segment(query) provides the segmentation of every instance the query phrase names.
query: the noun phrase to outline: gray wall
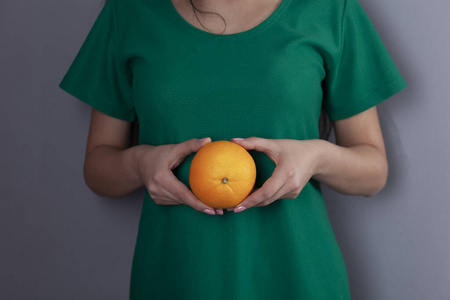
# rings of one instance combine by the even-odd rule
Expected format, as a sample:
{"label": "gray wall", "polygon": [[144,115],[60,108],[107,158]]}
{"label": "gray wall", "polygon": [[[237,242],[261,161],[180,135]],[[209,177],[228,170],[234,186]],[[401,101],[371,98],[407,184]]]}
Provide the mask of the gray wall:
{"label": "gray wall", "polygon": [[[2,139],[0,151],[0,196],[0,294],[2,299],[127,299],[130,270],[142,202],[143,189],[123,199],[102,198],[92,193],[83,182],[82,169],[91,108],[59,89],[57,85],[70,64],[101,8],[101,0],[82,0],[72,1],[0,0],[0,132]],[[450,61],[450,2],[446,0],[360,0],[409,85],[407,89],[378,106],[390,167],[389,182],[382,192],[371,198],[341,195],[324,186],[323,190],[331,220],[348,267],[352,294],[354,300],[450,300],[450,275],[449,194],[449,120],[450,102],[448,98]]]}

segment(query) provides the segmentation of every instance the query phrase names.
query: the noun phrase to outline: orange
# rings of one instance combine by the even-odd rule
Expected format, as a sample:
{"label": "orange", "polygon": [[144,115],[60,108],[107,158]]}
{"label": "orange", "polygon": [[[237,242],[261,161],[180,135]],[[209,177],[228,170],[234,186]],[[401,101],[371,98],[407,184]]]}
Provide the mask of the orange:
{"label": "orange", "polygon": [[256,168],[254,160],[247,150],[241,146],[235,143],[227,141],[215,141],[205,145],[198,151],[194,157],[190,167],[189,178],[189,182],[191,189],[198,199],[208,205],[215,208],[230,208],[235,206],[247,197],[254,187],[256,176]]}

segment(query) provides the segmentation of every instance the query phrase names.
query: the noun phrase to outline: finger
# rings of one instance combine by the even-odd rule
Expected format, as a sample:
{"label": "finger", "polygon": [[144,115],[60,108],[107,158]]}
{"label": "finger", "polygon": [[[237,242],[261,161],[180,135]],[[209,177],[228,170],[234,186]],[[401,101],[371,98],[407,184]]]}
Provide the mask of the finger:
{"label": "finger", "polygon": [[[159,196],[151,197],[157,205],[179,205],[184,204],[183,202],[179,201],[178,202],[172,194],[169,195],[172,197],[163,197]],[[223,215],[223,210],[221,209],[214,209],[215,213],[215,214],[222,215]]]}
{"label": "finger", "polygon": [[[227,207],[227,211],[235,211],[233,210],[237,207],[235,205],[234,207],[228,208]],[[250,193],[250,194],[256,191],[258,189],[252,189]]]}
{"label": "finger", "polygon": [[[173,202],[179,204],[186,204],[191,206],[195,209],[202,211],[209,214],[216,214],[215,210],[211,207],[198,200],[195,196],[182,182],[178,180],[172,172],[168,170],[168,171],[154,178],[154,185],[149,185],[148,190],[150,195],[158,195],[165,198],[169,199]],[[224,212],[223,211],[219,211],[219,214]],[[186,199],[189,199],[188,203]],[[197,205],[192,205],[194,203]]]}
{"label": "finger", "polygon": [[165,197],[159,196],[154,196],[150,195],[151,198],[156,204],[161,205],[178,205],[182,204],[182,203],[174,201],[173,199]]}
{"label": "finger", "polygon": [[[256,206],[264,206],[269,204],[279,199],[285,194],[286,186],[287,185],[285,181],[285,183],[279,189],[277,192],[267,199],[262,201],[255,205]],[[259,204],[264,203],[261,205]]]}
{"label": "finger", "polygon": [[191,139],[176,145],[174,149],[174,159],[173,163],[172,168],[173,169],[179,165],[187,156],[195,152],[199,151],[200,148],[207,144],[211,142],[211,139],[208,137],[200,139]]}
{"label": "finger", "polygon": [[156,203],[159,198],[179,204],[184,204],[178,198],[177,196],[173,194],[170,190],[171,183],[175,177],[171,171],[167,170],[167,171],[163,173],[159,173],[153,177],[153,181],[146,186],[147,190],[149,194]]}
{"label": "finger", "polygon": [[279,191],[283,188],[286,182],[286,178],[280,170],[280,169],[276,167],[272,175],[262,186],[262,187],[250,195],[240,203],[237,206],[234,212],[239,212],[249,208],[255,206],[259,203],[270,199]]}
{"label": "finger", "polygon": [[286,184],[285,184],[273,195],[269,198],[258,203],[253,206],[257,207],[266,206],[276,201],[277,200],[282,199],[286,194],[286,190],[289,190],[286,188]]}
{"label": "finger", "polygon": [[178,201],[182,202],[184,204],[188,205],[197,210],[203,212],[214,215],[216,213],[215,208],[207,205],[202,202],[180,181],[172,174],[171,184],[167,186],[166,190],[171,193],[176,197]]}
{"label": "finger", "polygon": [[162,185],[152,184],[148,186],[146,186],[148,193],[154,202],[158,204],[167,205],[166,202],[169,202],[181,204],[174,195],[167,191]]}
{"label": "finger", "polygon": [[259,207],[266,206],[272,203],[274,201],[264,201],[260,203],[259,203],[253,207]]}
{"label": "finger", "polygon": [[253,150],[257,151],[262,152],[268,155],[270,159],[271,159],[275,162],[275,158],[277,151],[277,145],[273,140],[269,139],[262,138],[256,137],[250,137],[245,139],[239,138],[235,138],[231,139],[231,141],[243,147],[247,150]]}
{"label": "finger", "polygon": [[297,198],[300,193],[309,180],[311,176],[301,176],[301,177],[290,180],[289,183],[290,184],[286,183],[283,188],[278,191],[274,196],[269,199],[257,204],[257,205],[254,206],[265,206],[270,204],[277,200],[282,199],[293,199]]}

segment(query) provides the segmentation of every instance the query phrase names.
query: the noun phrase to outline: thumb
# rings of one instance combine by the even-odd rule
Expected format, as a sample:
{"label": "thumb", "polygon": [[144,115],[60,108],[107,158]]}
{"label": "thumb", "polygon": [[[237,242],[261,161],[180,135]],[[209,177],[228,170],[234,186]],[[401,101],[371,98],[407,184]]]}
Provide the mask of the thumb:
{"label": "thumb", "polygon": [[175,148],[175,154],[176,160],[175,158],[176,163],[181,163],[186,157],[192,153],[196,152],[203,146],[211,142],[211,140],[208,136],[207,138],[197,139],[191,139],[181,143],[177,144]]}
{"label": "thumb", "polygon": [[255,137],[250,137],[245,139],[241,138],[235,138],[231,139],[231,141],[243,147],[247,150],[254,150],[268,154],[271,157],[275,150],[275,144],[272,140],[263,138]]}

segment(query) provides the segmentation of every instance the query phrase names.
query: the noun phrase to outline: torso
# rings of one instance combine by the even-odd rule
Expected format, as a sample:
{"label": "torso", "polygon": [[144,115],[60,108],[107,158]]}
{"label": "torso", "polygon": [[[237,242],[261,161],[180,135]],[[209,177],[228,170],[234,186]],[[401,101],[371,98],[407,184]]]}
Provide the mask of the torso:
{"label": "torso", "polygon": [[[197,9],[206,12],[213,12],[217,14],[203,13],[198,11],[196,12],[197,18],[192,7],[188,0],[170,0],[177,11],[187,22],[201,30],[207,31],[216,34],[233,34],[243,32],[252,29],[261,23],[271,15],[278,7],[282,0],[246,1],[221,1],[217,3],[210,0],[192,0]],[[226,27],[221,17],[216,15],[219,14],[225,19]]]}
{"label": "torso", "polygon": [[[122,66],[129,66],[132,83],[132,100],[140,125],[139,144],[160,145],[179,143],[188,139],[209,136],[213,141],[252,136],[273,139],[318,139],[318,127],[323,95],[322,84],[325,74],[325,59],[338,57],[339,52],[336,31],[344,0],[207,0],[192,0],[199,10],[219,13],[226,20],[227,30],[222,34],[224,26],[221,18],[214,14],[196,13],[207,30],[198,22],[188,0],[109,0],[117,5],[118,20],[122,22],[119,41]],[[306,299],[350,299],[345,266],[329,220],[318,182],[312,179],[305,186],[297,199],[286,199],[240,213],[224,212],[223,216],[211,216],[197,211],[186,205],[157,205],[146,191],[135,250],[130,287],[131,300],[157,299],[214,300],[231,299]],[[251,151],[257,167],[257,181],[254,188],[259,188],[273,173],[275,165],[266,154]],[[173,172],[179,181],[189,187],[189,170],[193,155],[189,155]]]}

